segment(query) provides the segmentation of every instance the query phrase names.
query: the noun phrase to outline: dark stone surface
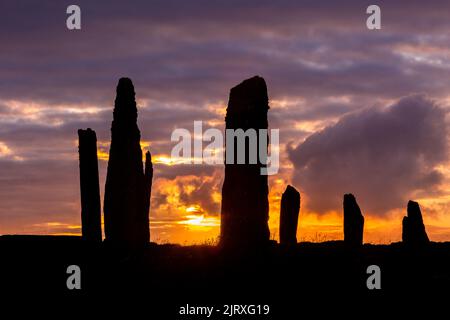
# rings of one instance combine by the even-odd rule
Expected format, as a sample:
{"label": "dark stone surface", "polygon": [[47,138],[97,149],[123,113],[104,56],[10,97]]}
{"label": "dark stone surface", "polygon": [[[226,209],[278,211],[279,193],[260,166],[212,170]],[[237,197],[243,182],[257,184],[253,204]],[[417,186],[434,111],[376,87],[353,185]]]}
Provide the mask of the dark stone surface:
{"label": "dark stone surface", "polygon": [[402,223],[403,228],[402,231],[402,240],[405,244],[410,245],[423,245],[429,243],[429,239],[426,232],[419,204],[414,201],[409,201],[407,207],[407,216],[404,217]]}
{"label": "dark stone surface", "polygon": [[343,203],[344,213],[344,243],[349,246],[361,246],[363,243],[364,218],[353,194],[345,194]]}
{"label": "dark stone surface", "polygon": [[83,239],[90,241],[100,242],[102,241],[101,218],[100,195],[97,150],[97,140],[95,131],[94,131],[89,128],[86,130],[78,129],[79,143],[79,158],[80,180],[81,208],[82,234]]}
{"label": "dark stone surface", "polygon": [[[247,142],[246,147],[246,159],[245,164],[236,164],[236,150],[234,164],[225,164],[225,175],[222,193],[221,224],[221,231],[220,242],[221,246],[255,246],[266,245],[269,241],[268,214],[269,210],[268,197],[268,177],[261,174],[260,170],[264,165],[258,160],[256,164],[249,164],[248,155],[249,146]],[[269,107],[266,83],[263,78],[256,76],[244,81],[231,89],[225,122],[227,129],[241,129],[245,131],[252,128],[256,130],[268,128],[267,114]]]}
{"label": "dark stone surface", "polygon": [[291,245],[297,243],[296,232],[297,234],[298,219],[300,207],[300,193],[292,186],[288,185],[285,191],[282,196],[281,200],[280,215],[280,244]]}
{"label": "dark stone surface", "polygon": [[144,180],[145,188],[145,205],[144,212],[147,212],[144,223],[149,226],[149,218],[150,202],[152,185],[153,173],[153,167],[151,157],[151,155],[149,151],[146,152],[145,169],[145,182]]}
{"label": "dark stone surface", "polygon": [[[104,209],[105,241],[128,246],[139,246],[149,242],[149,197],[148,176],[144,173],[140,143],[140,132],[137,125],[137,112],[134,87],[131,80],[127,78],[121,78],[117,87],[117,94],[115,102],[114,113],[111,131],[112,135],[105,189]],[[147,164],[145,168],[150,168],[151,164]]]}

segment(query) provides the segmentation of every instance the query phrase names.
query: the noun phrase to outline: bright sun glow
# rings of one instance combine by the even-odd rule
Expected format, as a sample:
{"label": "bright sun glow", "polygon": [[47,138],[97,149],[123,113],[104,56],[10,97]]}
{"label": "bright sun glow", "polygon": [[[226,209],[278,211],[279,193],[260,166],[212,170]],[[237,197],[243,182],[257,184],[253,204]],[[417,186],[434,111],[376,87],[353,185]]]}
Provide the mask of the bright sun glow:
{"label": "bright sun glow", "polygon": [[182,158],[172,157],[169,155],[162,154],[160,155],[156,155],[152,156],[152,162],[155,164],[160,164],[169,166],[186,163],[186,159]]}
{"label": "bright sun glow", "polygon": [[0,142],[0,157],[4,156],[8,156],[12,154],[12,152],[10,148],[3,142]]}
{"label": "bright sun glow", "polygon": [[194,205],[187,207],[186,210],[187,213],[200,213],[202,211],[200,206],[198,205]]}
{"label": "bright sun glow", "polygon": [[152,162],[156,164],[161,164],[170,166],[175,164],[176,163],[172,160],[170,156],[162,155],[157,155],[153,157],[152,158]]}
{"label": "bright sun glow", "polygon": [[188,215],[184,216],[185,220],[179,221],[178,224],[186,225],[190,226],[199,227],[215,227],[220,225],[220,222],[218,217],[205,217],[205,215]]}

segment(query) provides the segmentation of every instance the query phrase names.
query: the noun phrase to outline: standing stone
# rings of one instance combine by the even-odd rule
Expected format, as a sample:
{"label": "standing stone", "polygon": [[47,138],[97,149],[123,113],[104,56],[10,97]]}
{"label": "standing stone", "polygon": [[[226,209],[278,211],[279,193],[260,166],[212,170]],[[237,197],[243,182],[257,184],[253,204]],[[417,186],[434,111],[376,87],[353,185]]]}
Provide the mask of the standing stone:
{"label": "standing stone", "polygon": [[298,223],[298,219],[300,207],[300,193],[292,186],[288,185],[285,191],[282,196],[281,200],[280,217],[280,244],[289,245],[296,244],[297,240],[296,236]]}
{"label": "standing stone", "polygon": [[99,177],[97,151],[97,141],[95,132],[89,128],[86,130],[78,129],[79,143],[79,158],[80,180],[81,206],[82,236],[83,239],[94,242],[101,242],[102,238],[101,223],[100,191],[99,186]]}
{"label": "standing stone", "polygon": [[[152,185],[153,173],[153,167],[151,157],[151,155],[149,151],[146,152],[145,167],[145,177],[144,181],[145,185],[145,196],[144,211],[145,213],[146,211],[144,224],[149,225],[149,220],[150,202]],[[148,235],[149,239],[150,235]]]}
{"label": "standing stone", "polygon": [[402,232],[402,241],[406,244],[415,246],[419,245],[423,245],[429,243],[429,239],[426,232],[419,204],[414,201],[409,201],[407,207],[407,216],[404,217],[402,223],[403,227]]}
{"label": "standing stone", "polygon": [[344,242],[346,245],[355,247],[363,245],[363,238],[364,218],[353,194],[345,194],[343,203],[344,213]]}
{"label": "standing stone", "polygon": [[[263,78],[257,76],[248,79],[231,89],[229,99],[225,121],[227,129],[241,129],[245,131],[249,129],[256,129],[257,144],[249,146],[248,139],[245,145],[245,159],[244,164],[237,164],[237,139],[234,139],[234,164],[225,163],[225,176],[222,191],[221,226],[220,244],[224,247],[260,246],[269,243],[268,213],[269,209],[268,198],[268,176],[261,174],[260,169],[266,165],[258,160],[252,165],[249,160],[249,151],[250,147],[259,152],[259,144],[258,129],[268,129],[267,115],[269,107],[266,83]],[[227,149],[231,145],[227,137],[226,142]],[[263,147],[267,150],[268,144],[267,140]]]}
{"label": "standing stone", "polygon": [[[146,244],[149,240],[149,184],[150,172],[144,173],[140,143],[140,132],[137,125],[137,112],[134,87],[131,80],[127,78],[121,78],[118,83],[111,132],[112,136],[109,157],[105,189],[104,210],[105,240],[111,242],[127,246],[140,246]],[[146,169],[151,170],[150,157],[146,163]]]}

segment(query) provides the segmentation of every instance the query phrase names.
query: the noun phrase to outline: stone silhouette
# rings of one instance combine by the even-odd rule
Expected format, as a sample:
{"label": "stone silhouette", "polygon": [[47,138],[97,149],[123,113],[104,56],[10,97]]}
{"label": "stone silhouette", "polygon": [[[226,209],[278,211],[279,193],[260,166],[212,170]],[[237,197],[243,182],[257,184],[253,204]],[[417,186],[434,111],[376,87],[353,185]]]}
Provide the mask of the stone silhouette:
{"label": "stone silhouette", "polygon": [[[257,131],[257,141],[256,146],[250,146],[248,138],[245,144],[245,164],[237,164],[237,138],[234,142],[234,164],[225,163],[225,176],[222,191],[221,224],[220,244],[222,247],[231,246],[235,247],[264,245],[269,242],[268,213],[269,209],[268,200],[268,180],[267,175],[261,175],[260,169],[265,165],[258,160],[252,165],[249,160],[249,153],[250,147],[257,148],[259,154],[259,142],[258,129],[268,129],[267,115],[269,107],[266,83],[262,77],[256,76],[244,81],[231,89],[229,99],[225,121],[227,129],[240,129],[244,130],[253,129]],[[227,137],[226,144],[228,149],[231,143]],[[264,148],[268,148],[268,139]]]}
{"label": "stone silhouette", "polygon": [[363,236],[364,222],[364,218],[353,194],[345,194],[343,203],[344,217],[344,243],[349,246],[355,247],[363,245]]}
{"label": "stone silhouette", "polygon": [[95,131],[94,131],[89,128],[86,130],[78,129],[79,145],[79,158],[80,180],[81,206],[82,234],[83,239],[94,242],[102,242],[101,217],[100,196],[98,163],[97,152],[97,140]]}
{"label": "stone silhouette", "polygon": [[140,132],[137,125],[137,111],[134,87],[131,80],[127,78],[121,78],[118,83],[111,132],[111,143],[105,189],[104,210],[105,240],[122,245],[135,247],[143,245],[149,241],[149,215],[151,180],[153,174],[150,155],[146,156],[145,173],[143,168],[142,155],[140,144]]}
{"label": "stone silhouette", "polygon": [[423,245],[429,243],[429,239],[426,232],[419,204],[417,202],[409,200],[407,207],[407,216],[404,217],[402,223],[402,241],[406,244],[415,246],[419,245]]}
{"label": "stone silhouette", "polygon": [[296,232],[297,234],[298,219],[300,207],[300,193],[292,186],[288,185],[285,191],[282,195],[281,201],[280,216],[280,244],[287,245],[297,244]]}
{"label": "stone silhouette", "polygon": [[150,209],[150,203],[151,193],[153,174],[153,167],[151,158],[151,154],[148,150],[146,154],[145,167],[145,180],[144,178],[145,184],[145,195],[144,212],[147,212],[147,217]]}

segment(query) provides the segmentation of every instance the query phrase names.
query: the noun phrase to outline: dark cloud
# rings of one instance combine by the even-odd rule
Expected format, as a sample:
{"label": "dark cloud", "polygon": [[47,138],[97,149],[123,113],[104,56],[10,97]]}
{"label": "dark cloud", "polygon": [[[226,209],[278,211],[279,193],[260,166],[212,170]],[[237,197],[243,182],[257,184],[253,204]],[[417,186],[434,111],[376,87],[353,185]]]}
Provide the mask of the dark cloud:
{"label": "dark cloud", "polygon": [[444,177],[435,167],[447,160],[448,149],[447,140],[448,128],[445,120],[446,112],[421,94],[404,98],[388,108],[373,107],[345,116],[335,124],[311,135],[303,143],[289,150],[290,158],[295,167],[295,182],[307,194],[310,209],[320,212],[340,209],[343,193],[353,192],[365,210],[373,214],[383,214],[390,209],[403,207],[408,199],[418,193],[435,192]]}
{"label": "dark cloud", "polygon": [[[18,1],[1,4],[0,10],[7,13],[2,21],[0,67],[5,80],[0,87],[0,96],[4,99],[22,98],[56,103],[109,102],[118,78],[124,75],[131,77],[139,88],[141,97],[157,100],[195,104],[226,99],[228,89],[245,78],[260,74],[268,79],[271,97],[302,95],[309,98],[340,94],[373,94],[392,97],[425,91],[433,96],[448,88],[449,81],[440,78],[442,71],[421,61],[409,60],[397,53],[401,45],[447,47],[448,39],[445,35],[450,26],[447,16],[449,2],[439,1],[409,1],[407,11],[402,1],[381,1],[383,30],[379,32],[368,31],[365,26],[365,9],[369,3],[358,1],[325,1],[318,4],[313,1],[229,1],[223,2],[199,0],[189,1],[135,1],[130,3],[106,1],[81,1],[77,2],[82,9],[83,26],[80,32],[70,32],[65,27],[65,3],[50,1]],[[423,81],[417,81],[413,74],[419,74]],[[423,63],[427,72],[422,72]]]}

